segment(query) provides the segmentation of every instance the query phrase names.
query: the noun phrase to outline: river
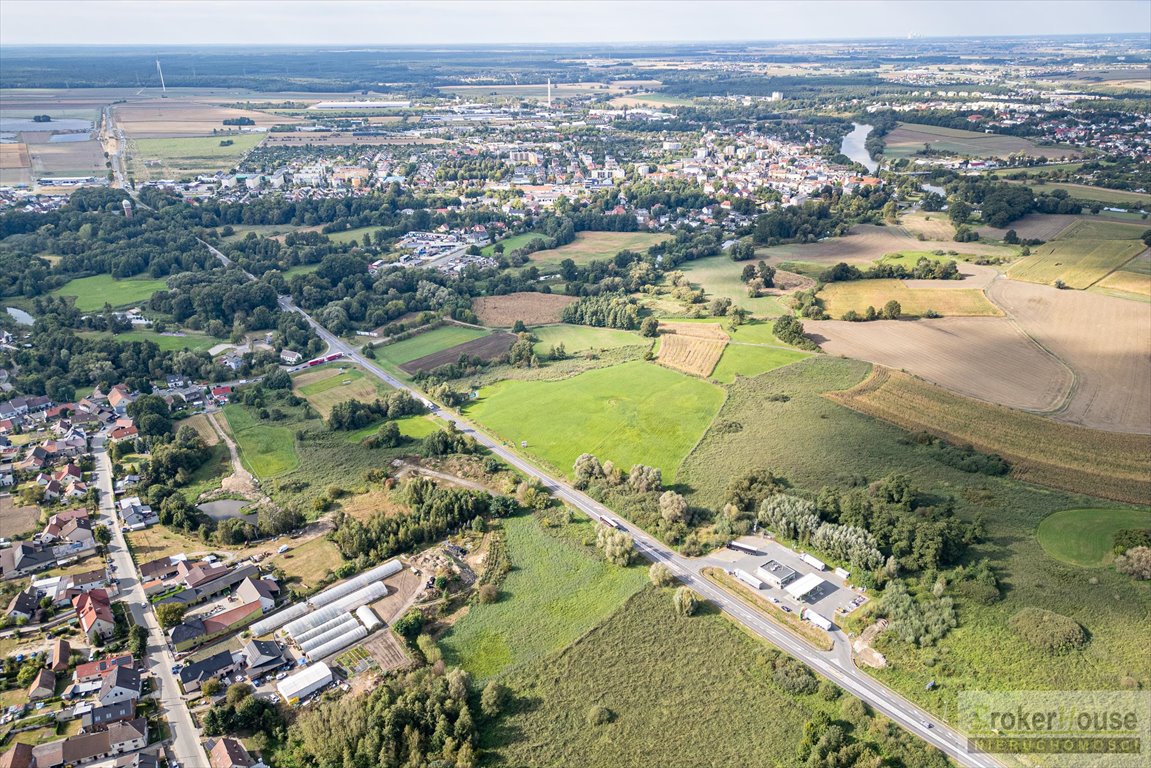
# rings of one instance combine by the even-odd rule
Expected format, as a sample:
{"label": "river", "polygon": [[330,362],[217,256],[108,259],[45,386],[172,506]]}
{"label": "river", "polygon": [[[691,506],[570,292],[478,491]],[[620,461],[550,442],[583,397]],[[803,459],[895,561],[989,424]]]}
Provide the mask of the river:
{"label": "river", "polygon": [[842,139],[841,152],[852,160],[861,164],[867,168],[869,172],[875,173],[878,167],[878,163],[870,157],[865,147],[865,142],[873,127],[865,124],[853,123],[854,130]]}

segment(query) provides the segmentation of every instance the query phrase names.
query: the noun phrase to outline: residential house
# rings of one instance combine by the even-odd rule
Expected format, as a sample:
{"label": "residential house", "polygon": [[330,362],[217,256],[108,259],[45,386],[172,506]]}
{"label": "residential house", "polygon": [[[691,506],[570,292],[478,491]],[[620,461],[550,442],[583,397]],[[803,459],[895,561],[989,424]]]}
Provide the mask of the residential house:
{"label": "residential house", "polygon": [[49,568],[56,564],[56,556],[52,551],[27,542],[17,542],[10,548],[0,549],[0,578],[6,579],[23,577],[35,572]]}
{"label": "residential house", "polygon": [[81,519],[87,520],[91,517],[88,509],[78,508],[53,514],[49,519],[47,524],[41,534],[41,539],[49,543],[64,538],[64,529],[68,524]]}
{"label": "residential house", "polygon": [[29,686],[27,693],[27,697],[29,701],[38,701],[50,698],[54,695],[56,682],[56,678],[55,673],[48,669],[40,669]]}
{"label": "residential house", "polygon": [[242,646],[241,651],[248,676],[254,679],[283,665],[285,660],[281,646],[276,641],[265,641],[252,639]]}
{"label": "residential house", "polygon": [[72,601],[80,621],[81,628],[90,641],[94,641],[96,637],[108,637],[112,635],[115,629],[115,621],[108,594],[104,589],[94,589],[79,595]]}
{"label": "residential house", "polygon": [[225,737],[219,739],[211,749],[209,753],[210,768],[251,768],[255,763],[240,741],[232,738]]}
{"label": "residential house", "polygon": [[156,580],[166,580],[182,576],[188,572],[190,568],[184,555],[162,557],[140,565],[139,570],[143,581]]}
{"label": "residential house", "polygon": [[113,764],[113,768],[159,768],[160,763],[157,755],[144,752],[138,752],[131,754],[122,756]]}
{"label": "residential house", "polygon": [[17,742],[8,750],[0,755],[0,768],[37,768],[32,745]]}
{"label": "residential house", "polygon": [[39,596],[35,589],[29,588],[16,594],[9,603],[6,613],[10,620],[30,622],[39,610]]}
{"label": "residential house", "polygon": [[131,439],[135,439],[138,435],[138,429],[134,426],[118,427],[112,430],[109,434],[109,439],[113,442],[119,442]]}
{"label": "residential house", "polygon": [[105,677],[101,688],[97,695],[98,700],[102,706],[106,706],[130,700],[138,700],[141,692],[141,681],[140,674],[134,667],[117,666]]}
{"label": "residential house", "polygon": [[159,521],[158,516],[149,505],[143,504],[138,495],[119,500],[120,515],[124,525],[132,529],[143,528],[155,524]]}
{"label": "residential house", "polygon": [[180,651],[205,643],[230,632],[237,630],[263,615],[263,610],[259,602],[252,602],[220,613],[214,616],[190,619],[170,629],[170,636],[173,646]]}
{"label": "residential house", "polygon": [[68,589],[75,590],[78,592],[86,592],[98,588],[102,588],[108,580],[106,571],[102,568],[98,568],[90,571],[73,574],[71,576],[65,577]]}
{"label": "residential house", "polygon": [[301,361],[303,356],[298,352],[284,348],[280,353],[280,358],[283,363],[287,365],[296,365]]}
{"label": "residential house", "polygon": [[49,650],[48,661],[48,668],[56,672],[61,672],[66,671],[70,662],[71,654],[72,650],[69,641],[59,638],[54,640]]}
{"label": "residential house", "polygon": [[242,582],[236,590],[236,596],[245,604],[253,602],[259,602],[264,613],[270,612],[274,608],[277,597],[280,591],[278,584],[273,579],[255,578],[248,577]]}
{"label": "residential house", "polygon": [[127,407],[135,399],[125,385],[121,384],[117,384],[108,392],[108,405],[119,415],[125,415]]}
{"label": "residential house", "polygon": [[83,732],[92,732],[103,729],[114,723],[135,719],[136,707],[136,700],[129,698],[122,701],[107,705],[97,706],[84,713],[81,719],[81,724]]}
{"label": "residential house", "polygon": [[179,678],[181,685],[186,693],[198,692],[205,681],[224,677],[238,670],[243,663],[244,656],[240,652],[221,651],[207,658],[182,667],[179,671]]}
{"label": "residential house", "polygon": [[120,667],[127,667],[131,668],[135,666],[134,656],[130,654],[124,654],[119,656],[110,657],[78,665],[74,672],[73,678],[75,683],[84,683],[103,680],[113,669]]}
{"label": "residential house", "polygon": [[95,760],[104,759],[141,749],[147,744],[147,722],[142,718],[128,722],[114,723],[105,730],[87,734],[79,734],[63,740],[40,745],[34,748],[35,768],[58,768],[68,765],[81,765]]}

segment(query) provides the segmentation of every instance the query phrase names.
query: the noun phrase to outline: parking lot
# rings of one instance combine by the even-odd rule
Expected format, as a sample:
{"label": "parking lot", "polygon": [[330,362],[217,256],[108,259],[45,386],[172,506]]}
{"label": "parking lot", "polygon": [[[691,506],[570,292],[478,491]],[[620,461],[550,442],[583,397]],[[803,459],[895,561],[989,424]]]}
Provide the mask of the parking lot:
{"label": "parking lot", "polygon": [[773,560],[795,571],[796,575],[791,584],[808,574],[814,574],[823,580],[823,584],[800,601],[793,598],[782,588],[766,585],[759,591],[761,595],[778,603],[781,607],[797,610],[807,607],[835,622],[839,616],[853,611],[867,599],[862,592],[849,588],[846,581],[831,570],[820,571],[800,558],[798,553],[774,540],[761,536],[745,536],[736,540],[741,544],[749,546],[761,553],[754,555],[731,549],[719,550],[711,554],[711,559],[723,562],[726,569],[730,571],[741,570],[755,577],[758,567],[769,561]]}

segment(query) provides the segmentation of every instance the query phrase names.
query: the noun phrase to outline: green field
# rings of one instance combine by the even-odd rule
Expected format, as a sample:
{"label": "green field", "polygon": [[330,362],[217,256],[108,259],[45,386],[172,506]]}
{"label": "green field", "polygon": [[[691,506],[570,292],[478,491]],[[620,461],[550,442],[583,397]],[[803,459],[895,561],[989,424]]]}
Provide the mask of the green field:
{"label": "green field", "polygon": [[1050,242],[1034,248],[1031,255],[1012,264],[1007,273],[1010,278],[1044,284],[1053,284],[1061,279],[1069,288],[1082,289],[1090,287],[1124,265],[1145,248],[1141,241],[1135,240],[1097,240],[1073,237]]}
{"label": "green field", "polygon": [[102,309],[106,303],[114,307],[123,307],[147,301],[156,291],[165,290],[167,286],[164,280],[145,278],[137,278],[118,280],[109,275],[102,274],[84,278],[75,279],[52,291],[52,295],[76,297],[76,308],[84,312],[92,312]]}
{"label": "green field", "polygon": [[910,157],[923,150],[926,143],[934,151],[981,157],[1005,157],[1015,154],[1049,157],[1077,156],[1081,154],[1072,146],[1040,146],[1025,138],[942,127],[923,124],[899,123],[896,129],[884,136],[885,146],[883,154],[889,157]]}
{"label": "green field", "polygon": [[[243,155],[263,140],[263,134],[236,134],[238,135],[185,138],[147,138],[130,140],[128,147],[130,173],[138,180],[152,180],[176,178],[231,169]],[[228,146],[219,145],[225,139],[234,142]]]}
{"label": "green field", "polygon": [[[498,242],[503,244],[505,254],[523,246],[535,239],[543,239],[544,236],[535,232],[528,232],[510,236],[503,239]],[[493,256],[495,251],[495,243],[481,248],[481,253],[486,256]]]}
{"label": "green field", "polygon": [[311,264],[304,264],[291,267],[281,273],[285,279],[289,278],[295,275],[312,273],[320,267],[320,263]]}
{"label": "green field", "polygon": [[731,383],[737,376],[755,376],[802,359],[809,356],[807,353],[792,349],[737,343],[729,343],[724,350],[722,357],[711,374],[711,378],[724,383]]}
{"label": "green field", "polygon": [[558,269],[560,262],[570,258],[578,265],[586,264],[593,260],[608,260],[614,258],[621,250],[630,250],[642,253],[649,247],[669,238],[666,234],[634,232],[607,232],[585,231],[577,233],[575,241],[555,249],[538,251],[531,254],[530,259],[543,272]]}
{"label": "green field", "polygon": [[[443,425],[439,420],[429,416],[417,416],[399,418],[395,422],[401,434],[414,440],[419,440],[441,429]],[[357,443],[369,436],[377,433],[383,422],[377,422],[358,430],[346,433],[346,440]]]}
{"label": "green field", "polygon": [[[964,689],[1115,689],[1128,674],[1142,685],[1151,685],[1151,659],[1145,652],[1145,628],[1151,604],[1151,583],[1137,582],[1110,569],[1097,569],[1088,580],[1080,569],[1047,555],[1036,536],[1036,528],[1052,513],[1099,503],[1087,497],[1038,487],[1011,478],[966,473],[943,464],[902,430],[837,405],[820,393],[852,387],[868,374],[869,365],[819,354],[754,378],[739,379],[727,387],[728,397],[713,426],[683,464],[677,480],[694,488],[690,503],[717,510],[732,479],[752,469],[769,469],[786,478],[794,487],[814,492],[824,486],[862,488],[894,471],[905,472],[914,484],[930,491],[937,499],[952,498],[960,517],[985,520],[986,542],[972,548],[969,560],[989,559],[1003,587],[1002,600],[987,605],[947,589],[956,602],[960,623],[937,648],[913,648],[884,633],[881,648],[892,666],[872,674],[943,717],[953,716],[957,692]],[[1049,656],[1021,642],[1006,622],[1026,605],[1040,607],[1075,618],[1092,632],[1089,647],[1054,664]],[[940,685],[935,691],[924,691],[924,682],[934,678]]]}
{"label": "green field", "polygon": [[467,415],[515,446],[527,440],[526,451],[567,476],[577,456],[587,451],[627,469],[637,462],[661,468],[665,482],[672,482],[679,466],[717,412],[723,400],[723,391],[717,386],[650,363],[634,362],[591,371],[559,381],[505,381],[481,389],[480,398],[467,407]]}
{"label": "green field", "polygon": [[645,339],[633,332],[613,329],[576,325],[559,324],[532,328],[531,332],[539,339],[534,348],[537,353],[545,353],[552,347],[562,343],[567,353],[571,354],[588,350],[597,350],[617,348],[626,346],[650,344],[650,340]]}
{"label": "green field", "polygon": [[374,376],[369,376],[359,367],[339,368],[329,365],[317,370],[307,370],[294,376],[296,392],[305,398],[326,419],[335,405],[348,400],[357,400],[363,402],[371,402],[391,390]]}
{"label": "green field", "polygon": [[228,404],[223,410],[234,439],[237,445],[242,463],[256,477],[263,480],[291,471],[299,465],[299,458],[295,449],[295,441],[292,429],[282,426],[273,426],[262,422],[247,408],[238,404]]}
{"label": "green field", "polygon": [[206,351],[217,344],[222,343],[220,339],[194,332],[182,332],[182,335],[160,334],[150,330],[140,330],[120,333],[114,335],[108,332],[89,332],[80,334],[92,338],[113,338],[121,342],[140,341],[149,341],[157,344],[162,351],[177,351],[187,349],[194,352]]}
{"label": "green field", "polygon": [[569,524],[570,542],[544,531],[534,517],[526,516],[505,520],[506,542],[514,567],[502,584],[500,601],[490,605],[472,605],[467,616],[458,622],[441,641],[447,662],[461,666],[482,679],[537,660],[563,648],[608,616],[647,581],[643,567],[619,568],[590,555],[577,541],[579,536],[594,536],[591,521]]}
{"label": "green field", "polygon": [[1119,204],[1127,206],[1146,206],[1151,204],[1151,195],[1146,194],[1071,183],[1053,182],[1041,182],[1032,180],[1010,182],[1028,185],[1036,194],[1058,190],[1066,191],[1071,198],[1080,200]]}
{"label": "green field", "polygon": [[742,271],[747,262],[735,262],[725,255],[718,255],[687,262],[679,267],[680,271],[684,272],[693,285],[701,288],[705,291],[707,300],[719,297],[730,297],[734,305],[743,307],[757,316],[776,317],[784,313],[782,307],[776,298],[768,296],[753,298],[748,298],[746,285],[741,278]]}
{"label": "green field", "polygon": [[448,324],[395,343],[376,348],[377,359],[381,359],[396,365],[400,365],[448,348],[488,335],[488,330]]}
{"label": "green field", "polygon": [[231,462],[230,453],[226,445],[221,441],[210,447],[210,458],[192,473],[187,485],[180,487],[180,493],[190,502],[195,502],[201,494],[219,488],[224,477],[231,474]]}
{"label": "green field", "polygon": [[1124,529],[1151,529],[1151,511],[1126,508],[1107,509],[1070,509],[1057,512],[1044,519],[1037,528],[1036,535],[1040,544],[1048,555],[1063,562],[1084,567],[1096,567],[1105,565],[1111,558],[1114,533]]}
{"label": "green field", "polygon": [[378,226],[366,226],[328,234],[327,237],[332,241],[338,243],[348,243],[354,239],[362,245],[364,234],[371,232],[374,238],[376,231],[382,228]]}
{"label": "green field", "polygon": [[1081,218],[1062,231],[1056,239],[1060,241],[1073,240],[1125,240],[1134,241],[1139,240],[1149,227],[1145,224]]}

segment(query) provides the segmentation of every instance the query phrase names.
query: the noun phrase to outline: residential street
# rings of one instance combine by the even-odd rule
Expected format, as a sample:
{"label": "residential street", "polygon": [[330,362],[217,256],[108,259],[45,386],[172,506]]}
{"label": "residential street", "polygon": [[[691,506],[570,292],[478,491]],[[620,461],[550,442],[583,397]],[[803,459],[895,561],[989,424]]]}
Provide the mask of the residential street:
{"label": "residential street", "polygon": [[114,577],[119,579],[120,598],[127,603],[134,621],[146,627],[149,633],[147,665],[157,692],[162,711],[171,729],[170,755],[184,768],[197,768],[207,763],[206,756],[200,744],[200,734],[181,695],[179,685],[171,669],[175,662],[162,629],[148,603],[115,511],[111,461],[105,446],[101,445],[93,450],[99,475],[100,513],[113,534],[109,550],[114,567]]}

